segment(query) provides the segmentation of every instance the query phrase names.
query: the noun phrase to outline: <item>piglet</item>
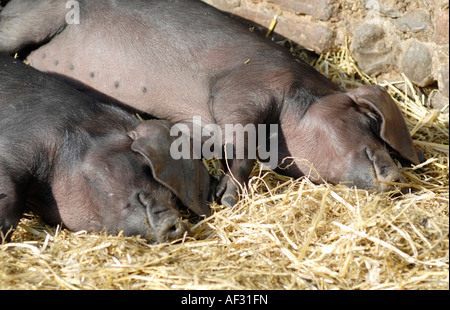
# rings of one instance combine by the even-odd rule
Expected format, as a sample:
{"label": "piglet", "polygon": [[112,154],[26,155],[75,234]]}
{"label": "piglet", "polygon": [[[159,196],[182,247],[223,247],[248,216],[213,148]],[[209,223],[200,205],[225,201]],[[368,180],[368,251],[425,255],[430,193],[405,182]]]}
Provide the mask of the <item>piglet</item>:
{"label": "piglet", "polygon": [[174,160],[170,155],[170,144],[174,138],[170,136],[170,122],[152,119],[142,123],[130,113],[119,107],[100,103],[7,55],[0,53],[0,226],[3,237],[14,228],[25,211],[31,210],[42,217],[49,224],[62,224],[70,230],[100,231],[104,229],[109,234],[140,235],[152,242],[159,242],[173,240],[183,235],[187,229],[180,216],[179,207],[184,205],[197,214],[202,216],[210,214],[207,202],[210,180],[208,172],[200,161],[190,160]]}

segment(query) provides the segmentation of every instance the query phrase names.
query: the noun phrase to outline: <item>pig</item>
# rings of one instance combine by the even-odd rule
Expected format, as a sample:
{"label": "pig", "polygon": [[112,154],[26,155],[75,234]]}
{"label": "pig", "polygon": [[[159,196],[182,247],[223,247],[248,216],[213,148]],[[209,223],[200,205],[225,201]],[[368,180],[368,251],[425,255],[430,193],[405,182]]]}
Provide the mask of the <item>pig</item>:
{"label": "pig", "polygon": [[181,237],[187,230],[187,225],[181,218],[179,208],[184,206],[201,216],[209,215],[207,197],[211,177],[202,162],[182,159],[173,161],[169,151],[171,141],[170,130],[171,124],[164,120],[150,120],[142,122],[123,108],[98,102],[65,84],[0,52],[0,231],[3,237],[8,237],[24,213],[29,210],[37,214],[46,222],[52,225],[62,224],[70,230],[105,231],[109,234],[139,235],[151,242],[170,241]]}
{"label": "pig", "polygon": [[[80,1],[44,0],[34,1],[11,0],[0,14],[0,50],[11,53],[23,50],[32,50],[27,58],[32,66],[76,83],[80,89],[97,91],[124,104],[174,123],[188,124],[192,131],[194,118],[201,119],[201,126],[213,124],[224,130],[227,124],[255,125],[260,124],[276,124],[277,172],[296,178],[306,176],[316,183],[328,182],[334,184],[340,183],[364,189],[381,191],[390,190],[391,184],[406,181],[390,153],[392,153],[407,164],[418,164],[419,160],[403,116],[393,100],[382,87],[366,85],[352,90],[344,90],[304,62],[292,56],[288,50],[261,36],[251,32],[247,26],[226,14],[200,1],[190,0],[142,0],[116,1],[110,0]],[[250,144],[244,130],[238,130],[232,139],[221,139],[222,159],[227,170],[214,191],[223,205],[234,206],[238,200],[240,186],[246,183],[256,159],[247,155],[260,145]],[[238,142],[242,142],[245,156],[235,156]]]}

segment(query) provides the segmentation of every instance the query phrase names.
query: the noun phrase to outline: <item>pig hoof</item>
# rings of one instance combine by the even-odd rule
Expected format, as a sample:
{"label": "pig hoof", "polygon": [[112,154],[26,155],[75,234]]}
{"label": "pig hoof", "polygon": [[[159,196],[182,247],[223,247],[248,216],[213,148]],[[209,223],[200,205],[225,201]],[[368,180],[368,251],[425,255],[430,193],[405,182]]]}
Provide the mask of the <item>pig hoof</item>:
{"label": "pig hoof", "polygon": [[238,202],[237,195],[231,194],[226,194],[222,197],[221,202],[223,206],[233,208],[236,204]]}
{"label": "pig hoof", "polygon": [[221,198],[221,203],[223,206],[232,207],[237,203],[238,199],[238,189],[234,183],[228,175],[224,175],[217,185],[215,193],[217,198]]}
{"label": "pig hoof", "polygon": [[227,184],[228,178],[226,175],[222,177],[216,187],[215,192],[216,197],[219,198],[224,194],[227,188]]}

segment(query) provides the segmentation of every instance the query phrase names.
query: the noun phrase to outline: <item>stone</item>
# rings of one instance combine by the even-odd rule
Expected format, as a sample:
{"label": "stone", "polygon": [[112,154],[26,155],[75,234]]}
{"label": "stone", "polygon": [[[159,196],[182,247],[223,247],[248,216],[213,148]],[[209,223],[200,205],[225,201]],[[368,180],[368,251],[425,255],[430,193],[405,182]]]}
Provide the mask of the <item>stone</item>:
{"label": "stone", "polygon": [[334,39],[334,32],[326,26],[312,22],[302,21],[281,17],[275,29],[276,32],[286,37],[299,44],[307,49],[312,50],[319,54],[325,53],[333,48]]}
{"label": "stone", "polygon": [[202,0],[205,2],[219,9],[224,11],[229,12],[233,9],[240,6],[241,2],[240,0]]}
{"label": "stone", "polygon": [[278,4],[284,9],[291,11],[298,14],[310,15],[320,20],[329,20],[333,14],[334,8],[332,0],[304,0],[300,1],[296,0],[272,0],[272,2]]}
{"label": "stone", "polygon": [[435,109],[440,110],[444,113],[448,113],[449,111],[449,98],[444,95],[443,95],[441,91],[439,91],[432,95],[430,97],[431,101],[430,99],[431,108]]}
{"label": "stone", "polygon": [[445,44],[449,44],[449,13],[450,12],[447,11],[440,13],[436,20],[436,22],[434,38],[435,43],[442,45]]}
{"label": "stone", "polygon": [[397,27],[400,30],[404,32],[417,32],[424,31],[428,27],[430,20],[430,14],[423,10],[418,9],[412,10],[408,12],[399,18],[392,21]]}
{"label": "stone", "polygon": [[388,17],[393,18],[397,18],[401,16],[400,10],[401,10],[403,6],[401,1],[391,0],[360,0],[360,2],[367,10],[372,11],[378,12]]}
{"label": "stone", "polygon": [[[255,27],[258,28],[258,31],[262,33],[265,33],[267,28],[269,27],[274,15],[266,11],[258,10],[243,6],[239,6],[241,7],[236,7],[232,12],[233,15],[237,16],[253,23],[256,23]],[[265,28],[263,29],[259,29],[261,27],[257,26],[259,25]]]}
{"label": "stone", "polygon": [[428,47],[424,44],[414,39],[405,42],[405,50],[401,64],[401,69],[408,78],[415,84],[422,87],[429,85],[433,82],[432,71],[432,59]]}
{"label": "stone", "polygon": [[380,25],[368,23],[365,23],[356,29],[351,48],[352,53],[360,68],[367,74],[377,74],[385,71],[389,68],[392,48],[391,45],[386,45],[385,40],[386,35],[384,29]]}
{"label": "stone", "polygon": [[442,64],[440,70],[439,68],[438,81],[438,86],[441,93],[448,98],[449,98],[449,63],[445,63],[447,64]]}
{"label": "stone", "polygon": [[[320,54],[329,51],[333,48],[334,38],[334,31],[323,25],[314,22],[283,16],[279,16],[274,32],[282,36],[291,40],[307,49],[312,50]],[[273,15],[262,11],[253,10],[249,8],[240,7],[233,10],[233,13],[243,18],[257,23],[268,28],[273,17]]]}
{"label": "stone", "polygon": [[449,95],[449,66],[448,53],[437,58],[437,63],[434,64],[435,70],[434,77],[436,78],[439,91],[433,96],[431,96],[431,103],[432,107],[441,111],[444,107],[448,107],[443,111],[448,113]]}

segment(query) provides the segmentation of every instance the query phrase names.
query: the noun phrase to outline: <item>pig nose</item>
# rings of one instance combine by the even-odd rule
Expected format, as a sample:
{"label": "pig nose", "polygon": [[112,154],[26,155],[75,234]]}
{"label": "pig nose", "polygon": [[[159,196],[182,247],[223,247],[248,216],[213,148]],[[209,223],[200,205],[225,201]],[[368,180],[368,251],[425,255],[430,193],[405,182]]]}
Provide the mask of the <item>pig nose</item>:
{"label": "pig nose", "polygon": [[406,181],[401,172],[387,151],[379,150],[373,151],[369,149],[366,149],[367,155],[369,159],[372,163],[374,171],[373,177],[379,182],[374,182],[374,187],[381,192],[387,192],[394,189],[396,185],[391,183],[405,183]]}
{"label": "pig nose", "polygon": [[380,183],[378,183],[379,189],[382,192],[387,192],[394,189],[395,185],[389,183],[405,183],[406,179],[401,175],[400,171],[396,170],[392,170],[385,176],[381,175],[377,175],[377,178]]}
{"label": "pig nose", "polygon": [[175,208],[159,203],[149,195],[141,192],[138,196],[139,200],[146,208],[147,217],[154,236],[158,242],[165,242],[174,240],[180,238],[187,230],[187,225],[183,222],[179,213]]}
{"label": "pig nose", "polygon": [[187,225],[181,221],[181,218],[173,216],[163,220],[156,231],[156,236],[159,242],[165,242],[175,240],[182,237],[187,230]]}
{"label": "pig nose", "polygon": [[398,167],[397,167],[392,159],[384,154],[381,156],[374,156],[374,160],[373,163],[375,171],[375,178],[379,181],[375,184],[380,192],[387,192],[393,190],[396,185],[391,183],[406,183],[406,179],[403,176]]}

